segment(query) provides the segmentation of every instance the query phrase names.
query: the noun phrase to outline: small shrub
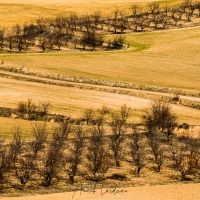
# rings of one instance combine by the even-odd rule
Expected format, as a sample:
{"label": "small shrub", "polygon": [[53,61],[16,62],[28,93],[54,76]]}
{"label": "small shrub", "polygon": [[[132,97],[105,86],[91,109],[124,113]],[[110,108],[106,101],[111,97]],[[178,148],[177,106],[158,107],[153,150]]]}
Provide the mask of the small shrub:
{"label": "small shrub", "polygon": [[107,178],[121,181],[126,181],[127,180],[127,176],[125,174],[121,174],[115,173],[113,174]]}

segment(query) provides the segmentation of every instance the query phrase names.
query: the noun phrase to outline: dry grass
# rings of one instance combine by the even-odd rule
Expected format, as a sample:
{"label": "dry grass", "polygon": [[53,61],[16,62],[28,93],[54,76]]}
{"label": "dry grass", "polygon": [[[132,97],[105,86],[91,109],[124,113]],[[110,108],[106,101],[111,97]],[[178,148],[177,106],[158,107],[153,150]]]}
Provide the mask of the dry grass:
{"label": "dry grass", "polygon": [[[86,14],[90,14],[96,10],[100,10],[106,15],[110,14],[116,7],[118,7],[123,10],[130,13],[131,11],[131,4],[136,3],[143,6],[150,2],[159,0],[117,0],[119,1],[111,0],[104,0],[100,1],[94,0],[47,0],[43,1],[37,0],[9,0],[5,2],[4,0],[0,0],[0,26],[9,27],[14,25],[17,23],[22,24],[28,21],[34,20],[37,17],[50,17],[58,15],[66,15],[71,12],[76,12],[81,15]],[[170,3],[178,2],[181,0],[165,0],[161,2],[170,2]]]}
{"label": "dry grass", "polygon": [[[11,142],[9,141],[13,138],[12,133],[15,128],[20,128],[20,129],[22,132],[21,136],[23,141],[28,141],[32,140],[33,136],[32,135],[32,129],[35,124],[42,123],[44,122],[32,121],[19,119],[9,118],[0,117],[0,136],[6,139],[6,141],[7,141]],[[58,125],[52,122],[47,122],[47,127],[49,131],[48,133],[48,137],[51,137],[52,131],[52,130]]]}
{"label": "dry grass", "polygon": [[31,131],[31,126],[32,126],[30,121],[28,121],[17,119],[12,119],[0,117],[0,132],[2,137],[4,137],[9,140],[12,138],[12,132],[13,128],[18,127],[20,127],[23,133],[22,136],[23,139],[29,139]]}

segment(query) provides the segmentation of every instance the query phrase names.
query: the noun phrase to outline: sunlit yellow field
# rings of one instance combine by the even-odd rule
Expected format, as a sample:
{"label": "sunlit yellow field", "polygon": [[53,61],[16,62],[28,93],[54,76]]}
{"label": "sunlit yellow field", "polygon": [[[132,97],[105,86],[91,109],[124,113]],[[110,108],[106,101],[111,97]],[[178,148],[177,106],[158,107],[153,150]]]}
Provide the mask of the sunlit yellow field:
{"label": "sunlit yellow field", "polygon": [[[103,0],[99,1],[95,0],[47,0],[43,1],[39,0],[10,0],[4,1],[6,0],[0,0],[0,26],[6,27],[10,27],[16,24],[23,24],[31,21],[39,17],[52,17],[58,15],[67,15],[71,12],[75,12],[79,15],[83,15],[90,14],[99,9],[104,15],[110,15],[115,8],[117,7],[126,12],[131,13],[131,9],[133,4],[137,4],[141,6],[144,6],[153,1],[159,1],[157,0],[116,0],[118,1],[112,0]],[[168,3],[172,4],[180,1],[181,0],[165,0],[164,3]]]}

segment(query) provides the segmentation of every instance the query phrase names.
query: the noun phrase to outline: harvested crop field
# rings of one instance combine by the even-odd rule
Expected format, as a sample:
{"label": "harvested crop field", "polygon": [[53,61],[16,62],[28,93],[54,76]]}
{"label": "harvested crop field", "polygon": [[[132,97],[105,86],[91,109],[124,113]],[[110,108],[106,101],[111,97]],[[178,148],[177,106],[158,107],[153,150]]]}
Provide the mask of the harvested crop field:
{"label": "harvested crop field", "polygon": [[[140,1],[136,0],[120,0],[116,1],[112,0],[104,0],[100,1],[92,0],[54,0],[46,1],[48,0],[43,1],[37,0],[9,0],[5,2],[4,0],[0,0],[0,25],[3,26],[9,27],[17,23],[22,24],[28,21],[34,20],[37,17],[50,17],[60,15],[65,15],[71,12],[75,12],[81,15],[89,14],[96,10],[100,10],[105,14],[109,14],[117,7],[121,8],[129,12],[131,11],[131,7],[133,3],[139,4],[140,5],[144,5],[154,0],[144,0]],[[163,1],[171,3],[171,0],[167,0]],[[181,0],[175,0],[173,2],[177,2]]]}

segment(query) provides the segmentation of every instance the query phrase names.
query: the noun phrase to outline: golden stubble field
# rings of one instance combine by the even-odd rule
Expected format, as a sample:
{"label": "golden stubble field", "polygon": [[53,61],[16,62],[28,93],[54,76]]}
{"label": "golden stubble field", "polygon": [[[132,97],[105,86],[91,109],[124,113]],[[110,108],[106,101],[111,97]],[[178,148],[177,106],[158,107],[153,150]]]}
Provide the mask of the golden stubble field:
{"label": "golden stubble field", "polygon": [[[131,8],[134,3],[143,6],[145,6],[147,3],[158,0],[116,0],[118,1],[112,0],[104,0],[100,1],[94,0],[48,0],[43,1],[37,0],[26,0],[28,1],[20,0],[7,0],[9,1],[0,0],[0,26],[9,27],[13,26],[17,23],[22,24],[26,22],[30,22],[38,17],[50,17],[60,15],[67,15],[71,12],[75,12],[79,15],[83,15],[90,14],[97,10],[101,10],[104,15],[110,15],[113,10],[117,7],[127,12],[131,13]],[[164,3],[166,2],[171,4],[181,1],[179,0],[165,0]]]}

